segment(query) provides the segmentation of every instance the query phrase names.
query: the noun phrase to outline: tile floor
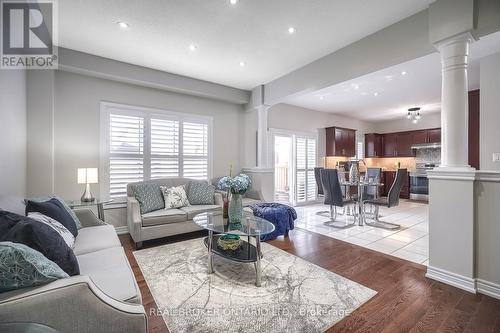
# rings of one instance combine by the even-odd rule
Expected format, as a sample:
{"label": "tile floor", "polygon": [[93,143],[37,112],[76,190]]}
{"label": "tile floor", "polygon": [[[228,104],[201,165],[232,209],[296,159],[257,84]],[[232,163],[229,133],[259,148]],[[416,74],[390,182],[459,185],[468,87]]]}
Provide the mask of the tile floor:
{"label": "tile floor", "polygon": [[[296,227],[318,233],[377,251],[395,256],[406,260],[425,265],[428,265],[429,240],[428,229],[428,206],[427,204],[401,200],[399,206],[390,209],[386,208],[380,208],[380,220],[395,223],[401,225],[401,229],[393,231],[367,226],[356,226],[346,229],[338,229],[324,224],[330,219],[315,214],[319,211],[328,210],[327,206],[319,204],[295,207],[298,217],[296,221]],[[342,215],[338,215],[337,220],[341,221],[346,218]]]}

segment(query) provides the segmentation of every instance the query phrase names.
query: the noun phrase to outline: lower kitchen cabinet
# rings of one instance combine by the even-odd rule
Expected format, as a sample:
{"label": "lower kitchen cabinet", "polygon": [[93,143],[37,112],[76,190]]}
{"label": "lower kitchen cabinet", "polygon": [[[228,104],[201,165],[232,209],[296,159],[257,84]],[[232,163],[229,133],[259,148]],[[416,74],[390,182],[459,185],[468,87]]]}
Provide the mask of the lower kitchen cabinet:
{"label": "lower kitchen cabinet", "polygon": [[[394,181],[396,176],[396,171],[383,171],[382,177],[384,185],[381,190],[381,195],[383,196],[387,196]],[[409,190],[409,174],[404,181],[403,186],[400,193],[400,198],[407,199],[409,199],[410,195]]]}

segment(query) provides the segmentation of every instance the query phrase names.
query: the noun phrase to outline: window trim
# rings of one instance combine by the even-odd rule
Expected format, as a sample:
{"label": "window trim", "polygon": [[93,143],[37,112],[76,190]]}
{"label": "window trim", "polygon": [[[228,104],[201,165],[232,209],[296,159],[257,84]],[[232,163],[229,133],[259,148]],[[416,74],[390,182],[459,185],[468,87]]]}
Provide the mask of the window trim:
{"label": "window trim", "polygon": [[[109,199],[110,178],[109,169],[110,157],[109,146],[110,114],[114,111],[118,114],[145,118],[144,125],[144,133],[150,133],[150,118],[172,120],[177,120],[182,123],[187,122],[201,122],[208,125],[208,137],[207,176],[208,180],[213,179],[213,165],[214,161],[213,150],[213,118],[214,117],[180,112],[163,109],[140,106],[104,101],[100,101],[100,136],[99,140],[100,144],[99,161],[100,174],[99,181],[100,197],[104,200]],[[144,154],[143,174],[144,180],[150,179],[151,168],[150,137],[145,134],[144,141]],[[182,146],[182,131],[180,128],[179,157],[180,163],[183,159]],[[126,201],[126,197],[114,199],[118,203]]]}

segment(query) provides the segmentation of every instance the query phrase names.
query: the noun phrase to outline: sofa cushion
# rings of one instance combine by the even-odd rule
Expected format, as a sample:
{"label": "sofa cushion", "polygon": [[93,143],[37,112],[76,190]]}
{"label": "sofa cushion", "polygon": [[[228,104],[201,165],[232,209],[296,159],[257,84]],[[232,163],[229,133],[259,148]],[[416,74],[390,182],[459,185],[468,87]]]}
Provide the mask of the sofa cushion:
{"label": "sofa cushion", "polygon": [[186,192],[186,185],[181,185],[176,187],[170,187],[160,186],[161,191],[163,195],[165,203],[165,209],[179,208],[190,205]]}
{"label": "sofa cushion", "polygon": [[76,255],[80,255],[105,249],[115,247],[120,247],[121,244],[115,230],[113,226],[109,225],[100,225],[102,226],[86,227],[79,230],[79,234],[75,241],[75,245],[73,250]]}
{"label": "sofa cushion", "polygon": [[74,248],[75,238],[71,232],[65,227],[60,223],[52,218],[37,212],[28,213],[28,217],[32,219],[41,223],[44,223],[49,226],[57,232],[64,240],[69,247]]}
{"label": "sofa cushion", "polygon": [[24,244],[41,253],[50,260],[54,262],[70,276],[79,274],[78,262],[71,248],[67,245],[62,237],[53,229],[49,226],[27,217],[5,211],[0,212],[0,241],[6,241]]}
{"label": "sofa cushion", "polygon": [[194,182],[194,181],[189,184],[187,196],[190,204],[193,205],[214,205],[214,200],[215,186],[209,184],[205,181],[200,181]]}
{"label": "sofa cushion", "polygon": [[158,184],[152,183],[142,183],[133,185],[132,189],[135,197],[139,202],[141,214],[149,213],[149,212],[165,208],[165,204],[164,202],[162,193]]}
{"label": "sofa cushion", "polygon": [[166,209],[160,210],[155,211],[142,215],[142,222],[143,226],[151,226],[172,223],[185,222],[188,218],[186,212],[179,209]]}
{"label": "sofa cushion", "polygon": [[191,205],[193,206],[179,208],[187,214],[187,218],[188,220],[192,220],[193,219],[195,215],[206,212],[215,212],[222,211],[222,210],[221,206],[217,205]]}
{"label": "sofa cushion", "polygon": [[0,292],[2,292],[27,287],[35,286],[51,282],[58,279],[69,277],[58,265],[44,256],[39,252],[23,244],[8,242],[0,242]]}
{"label": "sofa cushion", "polygon": [[78,233],[78,229],[74,219],[73,218],[59,201],[57,198],[53,198],[49,200],[42,202],[38,202],[30,200],[26,201],[26,215],[31,212],[38,212],[42,214],[50,217],[54,219],[63,225],[76,237]]}
{"label": "sofa cushion", "polygon": [[81,271],[81,275],[87,275],[96,285],[99,289],[109,296],[119,301],[126,301],[140,304],[140,292],[135,280],[133,272],[129,264],[124,251],[122,247],[114,247],[77,256]]}

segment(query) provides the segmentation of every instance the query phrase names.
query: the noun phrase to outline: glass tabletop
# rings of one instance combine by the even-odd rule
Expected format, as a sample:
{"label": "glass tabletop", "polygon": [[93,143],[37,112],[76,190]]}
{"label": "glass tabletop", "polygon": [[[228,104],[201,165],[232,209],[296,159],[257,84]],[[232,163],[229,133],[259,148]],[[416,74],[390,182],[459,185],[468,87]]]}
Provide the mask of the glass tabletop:
{"label": "glass tabletop", "polygon": [[266,235],[276,230],[273,224],[266,220],[255,216],[249,212],[243,212],[243,215],[241,223],[228,223],[228,219],[223,217],[222,213],[218,212],[211,213],[207,212],[196,215],[193,219],[195,223],[204,229],[219,233],[239,235],[251,236]]}
{"label": "glass tabletop", "polygon": [[113,199],[104,200],[96,199],[94,201],[88,202],[82,202],[81,200],[67,201],[66,201],[69,206],[73,208],[76,207],[81,207],[92,206],[102,204],[107,204],[113,202]]}

